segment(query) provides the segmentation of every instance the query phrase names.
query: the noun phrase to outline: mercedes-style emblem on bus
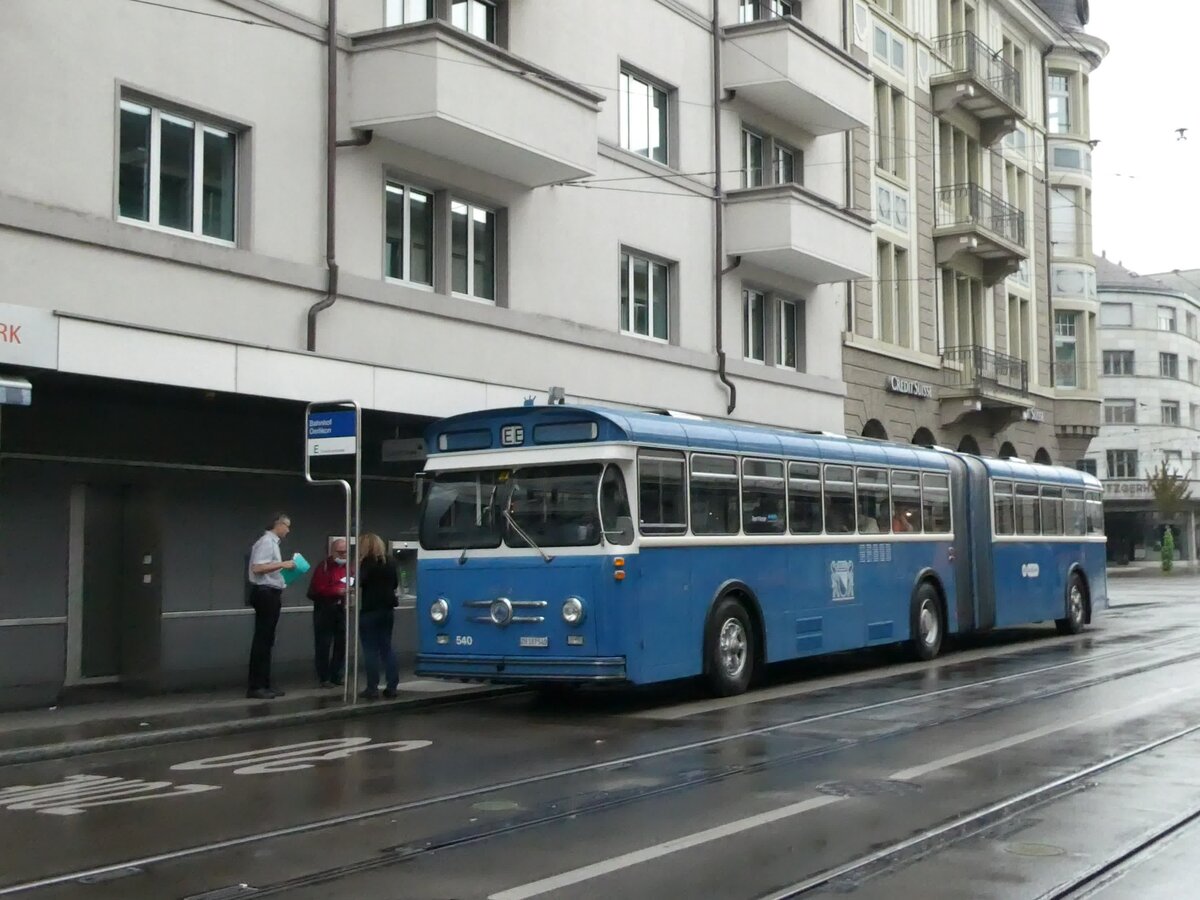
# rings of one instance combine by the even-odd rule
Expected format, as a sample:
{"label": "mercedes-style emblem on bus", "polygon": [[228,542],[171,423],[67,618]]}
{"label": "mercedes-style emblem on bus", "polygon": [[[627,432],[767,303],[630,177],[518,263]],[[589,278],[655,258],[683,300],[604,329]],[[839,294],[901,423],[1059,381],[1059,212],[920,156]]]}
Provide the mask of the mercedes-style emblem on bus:
{"label": "mercedes-style emblem on bus", "polygon": [[511,622],[513,615],[513,606],[509,599],[501,597],[493,601],[490,607],[490,617],[495,624],[502,627],[507,625]]}

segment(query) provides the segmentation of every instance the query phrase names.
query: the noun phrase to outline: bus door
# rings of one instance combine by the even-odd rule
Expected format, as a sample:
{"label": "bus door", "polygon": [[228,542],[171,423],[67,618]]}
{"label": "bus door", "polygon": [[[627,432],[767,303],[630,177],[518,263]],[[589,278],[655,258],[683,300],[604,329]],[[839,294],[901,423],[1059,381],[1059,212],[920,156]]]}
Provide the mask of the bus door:
{"label": "bus door", "polygon": [[953,460],[951,465],[959,467],[960,477],[953,479],[958,488],[954,496],[956,522],[963,524],[955,529],[956,553],[956,577],[961,591],[963,585],[970,585],[970,597],[964,600],[960,592],[959,607],[960,617],[964,604],[972,608],[970,618],[960,618],[960,623],[970,622],[973,630],[987,630],[996,626],[996,607],[994,565],[992,551],[991,503],[989,487],[989,476],[982,460],[971,456],[964,456]]}

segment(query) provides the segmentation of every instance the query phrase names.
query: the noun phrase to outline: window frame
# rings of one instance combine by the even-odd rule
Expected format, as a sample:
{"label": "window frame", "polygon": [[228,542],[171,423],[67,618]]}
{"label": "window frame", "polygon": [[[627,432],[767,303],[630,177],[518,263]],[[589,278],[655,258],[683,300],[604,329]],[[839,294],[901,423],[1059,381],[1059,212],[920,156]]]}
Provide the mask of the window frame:
{"label": "window frame", "polygon": [[1181,403],[1177,400],[1160,400],[1160,404],[1161,424],[1171,426],[1179,426],[1182,424],[1181,415]]}
{"label": "window frame", "polygon": [[1178,333],[1178,318],[1176,309],[1170,306],[1158,305],[1157,310],[1157,330],[1161,332]]}
{"label": "window frame", "polygon": [[[626,152],[666,167],[672,167],[675,142],[673,132],[674,89],[665,83],[655,79],[635,67],[622,63],[619,70],[617,114],[618,118],[618,146]],[[633,81],[645,87],[648,100],[646,109],[647,145],[645,154],[631,147],[632,101],[633,94],[632,87]],[[662,123],[665,133],[662,138],[661,160],[655,153],[655,148],[648,145],[652,128],[652,113],[656,108],[654,102],[656,92],[663,94],[663,110]]]}
{"label": "window frame", "polygon": [[[744,287],[742,292],[743,306],[743,359],[747,362],[760,365],[766,365],[768,350],[768,302],[769,296],[766,292],[754,288]],[[758,322],[754,322],[754,311],[757,306]],[[754,355],[756,340],[759,355]]]}
{"label": "window frame", "polygon": [[[461,31],[485,42],[495,44],[499,33],[500,23],[500,10],[498,0],[451,0],[449,24]],[[477,33],[473,28],[474,13],[477,5],[484,7],[489,11],[485,15],[485,32],[490,25],[490,35]],[[466,7],[466,25],[461,25],[455,22],[456,7]]]}
{"label": "window frame", "polygon": [[[241,242],[243,211],[242,183],[244,179],[245,136],[249,129],[214,116],[199,113],[132,92],[122,91],[118,99],[116,114],[116,153],[113,190],[114,214],[116,222],[227,247],[237,247]],[[163,116],[170,121],[186,123],[192,128],[192,149],[190,183],[191,229],[161,223],[161,137]],[[209,134],[230,140],[233,153],[233,166],[230,239],[204,233],[204,176],[205,136]],[[149,115],[149,130],[145,176],[145,198],[147,218],[143,219],[123,214],[121,208],[122,113],[129,111]]]}
{"label": "window frame", "polygon": [[[730,537],[742,534],[742,510],[741,467],[738,455],[705,451],[688,453],[687,482],[689,516],[691,533],[699,537]],[[737,506],[732,515],[733,529],[721,531],[697,530],[697,525],[695,509],[697,505],[696,499],[697,481],[702,485],[706,482],[713,484],[732,484],[732,490],[725,495],[726,502],[731,498],[735,500]],[[696,465],[698,460],[709,460],[732,463],[733,472],[729,473],[701,471],[697,474]]]}
{"label": "window frame", "polygon": [[[825,510],[823,468],[820,462],[806,460],[788,459],[786,470],[786,483],[788,518],[788,534],[792,536],[812,536],[825,534]],[[797,531],[792,506],[793,500],[793,480],[805,484],[815,484],[817,509],[817,529],[813,531]],[[810,467],[808,476],[793,474],[793,468],[799,466]]]}
{"label": "window frame", "polygon": [[[774,458],[746,456],[739,459],[741,534],[757,536],[786,535],[789,529],[788,468],[786,461]],[[747,480],[766,482],[777,482],[779,486],[782,512],[775,530],[767,529],[751,528],[752,523],[747,511],[750,505],[747,501]],[[778,466],[780,474],[776,476],[759,473],[754,475],[747,472],[748,464],[767,467]],[[761,489],[756,493],[759,497],[769,495]]]}
{"label": "window frame", "polygon": [[[638,531],[640,535],[652,537],[661,536],[678,536],[688,534],[690,527],[690,492],[689,469],[687,455],[681,451],[652,447],[643,447],[638,449],[636,461],[637,495],[637,507],[636,514]],[[663,523],[658,522],[650,523],[645,522],[642,499],[643,493],[643,461],[651,461],[679,466],[681,473],[679,481],[682,502],[683,522]]]}
{"label": "window frame", "polygon": [[[672,344],[673,295],[676,264],[663,258],[644,253],[622,244],[619,256],[621,262],[620,281],[627,291],[627,313],[623,313],[621,307],[621,295],[619,290],[617,307],[619,334],[660,344]],[[647,334],[635,330],[636,315],[635,310],[635,273],[637,260],[645,261],[647,265]],[[665,307],[663,311],[666,331],[666,337],[659,337],[654,334],[655,286],[654,274],[656,266],[665,273],[666,285],[664,298]]]}
{"label": "window frame", "polygon": [[[434,190],[420,185],[389,177],[384,181],[384,238],[382,247],[384,256],[383,277],[386,282],[403,285],[410,288],[433,291],[437,283],[438,255],[439,249],[437,196]],[[412,204],[411,195],[413,191],[427,198],[430,212],[429,255],[429,282],[412,280]],[[403,195],[402,230],[403,240],[400,276],[389,274],[388,270],[390,257],[389,248],[387,197],[389,193]]]}
{"label": "window frame", "polygon": [[1138,479],[1139,462],[1137,449],[1123,448],[1106,449],[1106,477],[1110,479]]}
{"label": "window frame", "polygon": [[1128,377],[1133,375],[1135,370],[1135,351],[1122,349],[1114,350],[1104,349],[1102,353],[1103,375],[1110,377]]}
{"label": "window frame", "polygon": [[[1103,406],[1103,421],[1105,425],[1128,425],[1137,424],[1137,401],[1133,399],[1117,398],[1119,399],[1105,399]],[[1117,415],[1127,413],[1127,416]]]}
{"label": "window frame", "polygon": [[[450,294],[454,297],[496,306],[499,281],[499,211],[489,206],[483,205],[452,195],[449,199],[448,211],[450,240],[449,269],[448,277]],[[476,244],[475,213],[484,212],[491,220],[491,235],[492,297],[485,297],[475,293],[476,267]],[[459,291],[454,289],[454,266],[455,238],[453,228],[456,204],[466,208],[467,230],[466,265],[467,291]],[[436,235],[437,210],[434,206],[434,230]],[[434,256],[436,262],[436,246]]]}
{"label": "window frame", "polygon": [[1164,378],[1179,379],[1179,354],[1160,351],[1159,354],[1160,372],[1159,377]]}

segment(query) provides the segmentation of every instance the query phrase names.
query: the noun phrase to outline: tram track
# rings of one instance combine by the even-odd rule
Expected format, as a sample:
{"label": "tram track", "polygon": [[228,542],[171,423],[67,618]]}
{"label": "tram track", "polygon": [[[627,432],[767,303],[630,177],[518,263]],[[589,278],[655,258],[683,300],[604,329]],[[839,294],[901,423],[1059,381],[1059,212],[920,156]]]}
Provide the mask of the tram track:
{"label": "tram track", "polygon": [[[1041,806],[1085,785],[1089,779],[1200,732],[1200,724],[1193,724],[1031,789],[983,807],[787,886],[759,895],[755,900],[793,900],[823,889],[836,890],[850,880],[860,883],[878,873],[891,870],[985,831],[1032,809]],[[1038,900],[1063,900],[1080,897],[1082,891],[1098,886],[1104,878],[1143,854],[1149,849],[1200,819],[1200,808],[1178,817],[1147,835],[1115,856],[1044,893]]]}
{"label": "tram track", "polygon": [[[709,785],[737,776],[832,755],[912,734],[917,731],[959,722],[1200,659],[1200,650],[1137,664],[1121,670],[1012,697],[858,738],[838,738],[828,745],[780,754],[746,764],[711,770],[693,769],[669,782],[626,792],[594,791],[589,794],[560,797],[527,816],[487,828],[463,830],[436,835],[379,850],[367,858],[255,888],[258,897],[336,881],[349,876],[408,862],[437,851],[444,851],[681,791]],[[256,833],[0,888],[0,897],[97,877],[235,849],[479,797],[579,775],[628,768],[636,764],[819,723],[937,699],[969,690],[994,686],[1190,642],[1189,636],[1182,636],[1146,645],[1117,649],[1074,660],[769,725],[610,760],[578,766],[359,812]]]}

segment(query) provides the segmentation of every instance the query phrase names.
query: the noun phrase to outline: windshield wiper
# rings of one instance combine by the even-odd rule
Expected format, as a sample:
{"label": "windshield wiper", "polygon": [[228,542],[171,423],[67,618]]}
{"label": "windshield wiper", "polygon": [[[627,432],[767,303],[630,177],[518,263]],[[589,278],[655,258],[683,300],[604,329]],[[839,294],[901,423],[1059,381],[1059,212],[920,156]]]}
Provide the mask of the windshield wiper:
{"label": "windshield wiper", "polygon": [[507,508],[502,508],[502,514],[509,525],[523,540],[541,556],[546,563],[550,563],[554,557],[548,554],[539,547],[536,543],[517,523]]}
{"label": "windshield wiper", "polygon": [[[490,512],[494,503],[499,485],[492,485],[492,488],[487,505],[483,511]],[[462,552],[458,560],[459,565],[465,564],[470,546],[463,546]]]}

